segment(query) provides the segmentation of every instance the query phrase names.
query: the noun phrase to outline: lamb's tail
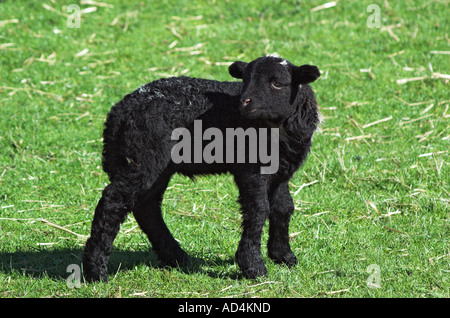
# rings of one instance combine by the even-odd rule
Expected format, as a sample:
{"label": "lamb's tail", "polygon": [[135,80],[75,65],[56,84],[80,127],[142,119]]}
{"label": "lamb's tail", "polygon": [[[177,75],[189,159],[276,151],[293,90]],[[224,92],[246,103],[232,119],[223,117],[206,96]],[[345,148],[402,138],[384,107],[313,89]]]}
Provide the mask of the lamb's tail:
{"label": "lamb's tail", "polygon": [[126,117],[122,113],[120,105],[120,102],[112,108],[107,117],[103,133],[103,144],[102,163],[103,169],[111,179],[120,169],[128,164],[125,156],[122,152],[123,145],[122,144],[125,125],[124,121]]}

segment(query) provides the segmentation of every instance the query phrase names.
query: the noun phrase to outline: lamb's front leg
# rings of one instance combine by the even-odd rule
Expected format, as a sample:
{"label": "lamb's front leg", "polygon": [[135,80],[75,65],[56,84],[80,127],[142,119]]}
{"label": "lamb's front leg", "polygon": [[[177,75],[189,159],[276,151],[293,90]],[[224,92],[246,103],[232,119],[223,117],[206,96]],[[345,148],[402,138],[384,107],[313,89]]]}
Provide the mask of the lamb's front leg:
{"label": "lamb's front leg", "polygon": [[244,276],[251,279],[264,275],[268,272],[261,257],[261,238],[263,226],[266,220],[270,210],[267,194],[267,183],[259,174],[258,176],[234,177],[238,186],[240,194],[239,200],[243,215],[243,221],[242,225],[243,229],[242,236],[236,254],[236,260]]}
{"label": "lamb's front leg", "polygon": [[294,211],[294,205],[292,197],[289,191],[288,183],[286,182],[275,188],[273,192],[269,194],[270,207],[269,224],[268,256],[276,263],[283,263],[290,267],[297,264],[297,259],[290,247],[289,240],[289,226],[290,218]]}

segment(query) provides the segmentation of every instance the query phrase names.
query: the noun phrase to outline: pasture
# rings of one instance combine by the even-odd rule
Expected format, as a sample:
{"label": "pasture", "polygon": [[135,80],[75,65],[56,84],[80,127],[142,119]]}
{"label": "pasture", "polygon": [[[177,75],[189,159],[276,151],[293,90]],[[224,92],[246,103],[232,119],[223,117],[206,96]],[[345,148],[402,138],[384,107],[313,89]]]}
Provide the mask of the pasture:
{"label": "pasture", "polygon": [[[139,1],[100,0],[96,1],[7,1],[0,3],[0,297],[10,298],[31,297],[202,297],[450,297],[450,188],[449,184],[450,98],[448,84],[450,78],[449,1],[265,1],[189,1],[185,0]],[[240,213],[237,201],[237,189],[229,175],[199,177],[195,182],[178,174],[172,179],[163,202],[164,219],[181,246],[196,260],[192,269],[162,268],[151,250],[151,246],[131,214],[123,224],[114,246],[109,265],[110,274],[108,283],[72,284],[66,280],[73,273],[68,266],[79,266],[84,244],[89,233],[95,207],[108,180],[101,168],[102,130],[108,110],[125,95],[145,83],[164,77],[181,75],[231,81],[227,68],[235,60],[250,61],[257,57],[275,52],[297,65],[314,64],[321,70],[321,78],[312,84],[324,119],[320,133],[315,134],[311,154],[289,184],[296,208],[290,227],[291,246],[299,261],[293,269],[271,263],[266,254],[267,227],[264,232],[262,249],[268,275],[252,281],[242,278],[234,258],[240,235]]]}

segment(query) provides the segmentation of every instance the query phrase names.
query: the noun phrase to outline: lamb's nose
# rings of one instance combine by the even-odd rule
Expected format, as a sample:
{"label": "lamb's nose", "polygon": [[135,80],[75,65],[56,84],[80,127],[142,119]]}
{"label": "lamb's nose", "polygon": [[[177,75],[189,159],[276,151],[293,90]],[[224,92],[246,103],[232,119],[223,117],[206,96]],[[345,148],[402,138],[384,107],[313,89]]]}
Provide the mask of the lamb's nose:
{"label": "lamb's nose", "polygon": [[245,99],[246,100],[242,101],[242,106],[245,107],[249,104],[251,103],[251,99],[247,99],[249,98]]}

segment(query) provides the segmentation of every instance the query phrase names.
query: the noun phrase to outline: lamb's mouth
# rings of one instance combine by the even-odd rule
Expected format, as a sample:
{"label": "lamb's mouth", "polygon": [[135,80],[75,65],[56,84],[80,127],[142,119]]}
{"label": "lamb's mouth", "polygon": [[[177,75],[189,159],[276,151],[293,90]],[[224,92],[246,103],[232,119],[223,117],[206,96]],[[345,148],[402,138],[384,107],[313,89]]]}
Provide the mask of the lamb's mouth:
{"label": "lamb's mouth", "polygon": [[250,119],[254,119],[260,116],[261,112],[260,108],[254,108],[252,109],[245,109],[241,112],[243,116]]}

